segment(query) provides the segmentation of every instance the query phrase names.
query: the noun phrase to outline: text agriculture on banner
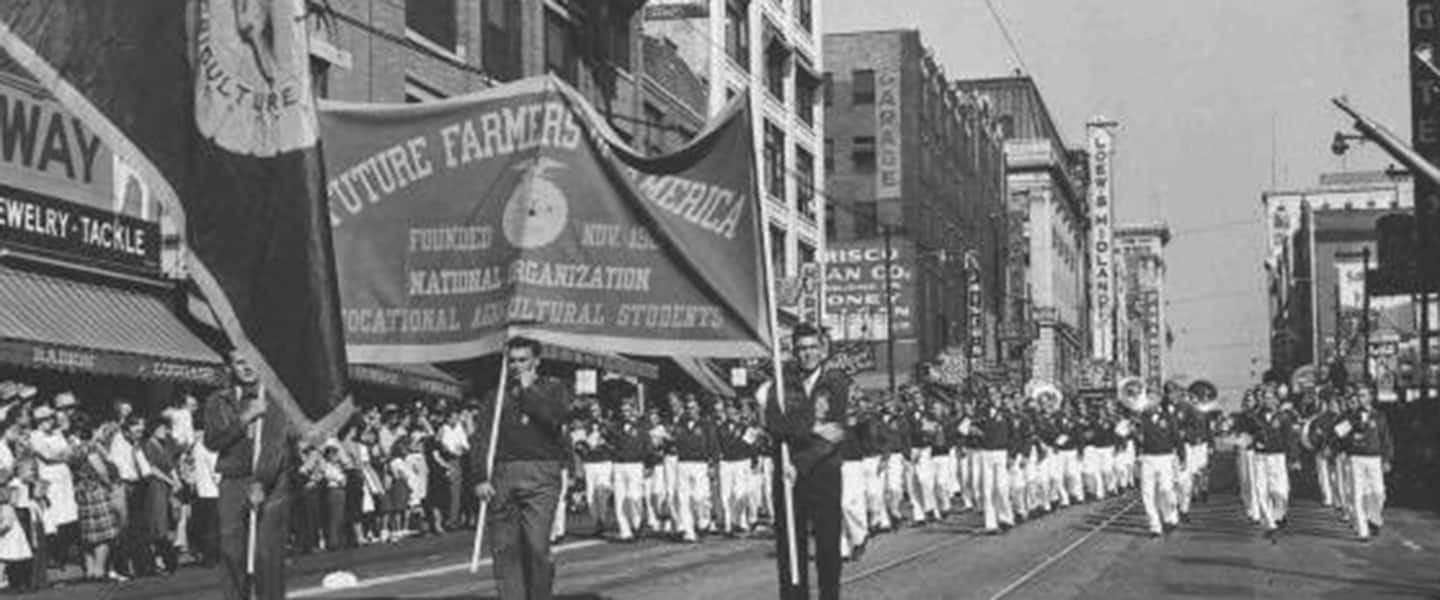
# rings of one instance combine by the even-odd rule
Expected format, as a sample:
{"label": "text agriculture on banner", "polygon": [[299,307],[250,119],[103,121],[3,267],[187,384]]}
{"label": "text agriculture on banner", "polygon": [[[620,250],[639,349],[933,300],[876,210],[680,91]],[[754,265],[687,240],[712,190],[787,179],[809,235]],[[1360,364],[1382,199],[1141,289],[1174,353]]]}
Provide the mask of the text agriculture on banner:
{"label": "text agriculture on banner", "polygon": [[556,78],[541,76],[442,102],[405,105],[325,104],[320,120],[329,180],[327,185],[349,355],[355,362],[431,362],[464,359],[496,350],[507,335],[527,335],[566,346],[627,353],[720,356],[759,356],[769,344],[758,205],[754,179],[748,107],[739,102],[688,146],[666,157],[642,158],[622,143],[577,92]]}

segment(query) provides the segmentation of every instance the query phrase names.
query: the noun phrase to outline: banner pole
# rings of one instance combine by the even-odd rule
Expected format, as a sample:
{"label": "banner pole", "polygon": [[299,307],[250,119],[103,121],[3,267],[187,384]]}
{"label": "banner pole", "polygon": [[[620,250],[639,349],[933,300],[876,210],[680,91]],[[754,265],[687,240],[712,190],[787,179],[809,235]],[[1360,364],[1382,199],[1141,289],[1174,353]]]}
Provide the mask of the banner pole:
{"label": "banner pole", "polygon": [[[762,223],[761,236],[765,259],[765,284],[768,301],[768,318],[771,337],[771,356],[775,397],[778,410],[783,414],[785,410],[783,371],[781,360],[779,321],[777,304],[775,267],[771,259],[773,242],[763,204],[760,213]],[[795,528],[793,486],[784,479],[784,468],[792,462],[789,444],[782,441],[780,447],[782,500],[786,535],[786,547],[790,585],[798,586],[800,582],[797,540]]]}
{"label": "banner pole", "polygon": [[[502,344],[500,354],[501,364],[499,382],[496,392],[496,397],[486,457],[486,477],[492,479],[498,440],[498,435],[508,375],[508,360],[505,344]],[[481,500],[472,549],[470,568],[471,574],[479,572],[485,524],[488,512],[488,500]]]}
{"label": "banner pole", "polygon": [[[246,571],[248,576],[254,577],[255,571],[255,563],[259,507],[251,505],[250,510],[250,517],[248,525]],[[251,475],[253,485],[258,467],[261,453],[264,416],[261,416],[251,423],[252,450]],[[258,393],[263,397],[266,393],[266,388],[261,384]]]}

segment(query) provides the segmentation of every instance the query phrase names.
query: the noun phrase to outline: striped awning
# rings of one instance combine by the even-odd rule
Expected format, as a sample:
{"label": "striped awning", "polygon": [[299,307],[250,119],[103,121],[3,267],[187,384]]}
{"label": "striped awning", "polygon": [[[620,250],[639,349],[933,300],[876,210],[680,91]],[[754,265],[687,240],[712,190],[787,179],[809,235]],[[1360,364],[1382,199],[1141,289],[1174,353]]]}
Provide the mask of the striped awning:
{"label": "striped awning", "polygon": [[31,368],[50,369],[146,379],[162,379],[220,386],[226,379],[221,357],[184,326],[160,294],[0,266],[0,362]]}
{"label": "striped awning", "polygon": [[430,364],[350,364],[347,369],[352,380],[395,389],[459,400],[463,398],[464,388],[463,383]]}

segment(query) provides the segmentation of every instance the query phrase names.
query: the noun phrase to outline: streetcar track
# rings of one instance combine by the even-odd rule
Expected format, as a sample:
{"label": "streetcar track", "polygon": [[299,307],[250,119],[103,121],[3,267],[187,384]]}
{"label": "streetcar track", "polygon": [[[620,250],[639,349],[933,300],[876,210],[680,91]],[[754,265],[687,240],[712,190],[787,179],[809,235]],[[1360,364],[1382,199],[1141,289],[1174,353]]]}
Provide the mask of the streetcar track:
{"label": "streetcar track", "polygon": [[[851,584],[897,568],[968,541],[988,536],[982,531],[972,531],[958,537],[940,542],[851,575],[842,578],[842,586]],[[1107,518],[1105,522],[1081,538],[1085,539],[1104,528],[1124,514],[1138,502],[1138,498],[1131,500],[1117,512]],[[1007,588],[1003,593],[1014,591]],[[1114,500],[1123,500],[1122,496]],[[1116,504],[1112,502],[1107,508]]]}
{"label": "streetcar track", "polygon": [[1077,548],[1108,527],[1141,501],[1139,497],[1131,499],[1125,506],[1105,520],[1075,540],[1059,552],[1051,555],[998,592],[991,596],[990,600],[999,600],[1007,595],[1024,586],[1046,569],[1068,555]]}

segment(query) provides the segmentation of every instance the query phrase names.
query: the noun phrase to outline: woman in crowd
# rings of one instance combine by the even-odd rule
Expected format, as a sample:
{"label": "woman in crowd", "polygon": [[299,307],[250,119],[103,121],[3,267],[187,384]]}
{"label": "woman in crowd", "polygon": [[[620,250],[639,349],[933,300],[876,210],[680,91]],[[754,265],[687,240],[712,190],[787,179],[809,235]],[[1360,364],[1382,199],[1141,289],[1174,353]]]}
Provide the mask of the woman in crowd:
{"label": "woman in crowd", "polygon": [[114,469],[107,460],[110,437],[117,434],[115,426],[104,426],[93,430],[84,414],[77,416],[72,424],[76,440],[73,459],[71,465],[75,476],[81,546],[85,552],[83,570],[86,579],[122,581],[127,579],[111,568],[111,547],[120,534],[119,516],[112,501],[113,488],[115,484]]}
{"label": "woman in crowd", "polygon": [[[141,536],[141,543],[147,545],[166,573],[173,573],[179,566],[178,553],[174,543],[175,526],[176,522],[172,504],[176,491],[180,489],[174,456],[171,450],[169,421],[163,418],[154,418],[146,423],[141,453],[144,462],[143,503],[138,531]],[[140,568],[144,574],[153,574],[156,564],[140,564]]]}

